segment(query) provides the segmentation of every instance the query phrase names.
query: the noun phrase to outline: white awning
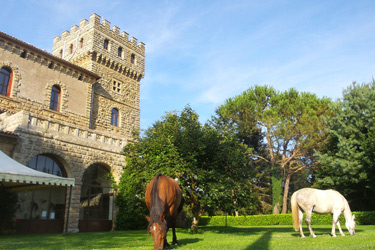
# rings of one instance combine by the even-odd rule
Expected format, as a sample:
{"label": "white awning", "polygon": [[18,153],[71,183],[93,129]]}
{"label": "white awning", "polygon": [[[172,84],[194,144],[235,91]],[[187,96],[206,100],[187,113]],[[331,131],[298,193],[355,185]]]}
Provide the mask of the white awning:
{"label": "white awning", "polygon": [[0,181],[3,186],[12,186],[35,185],[39,185],[46,186],[44,185],[53,186],[75,186],[75,178],[66,178],[53,175],[38,171],[35,170],[21,164],[8,156],[0,150]]}

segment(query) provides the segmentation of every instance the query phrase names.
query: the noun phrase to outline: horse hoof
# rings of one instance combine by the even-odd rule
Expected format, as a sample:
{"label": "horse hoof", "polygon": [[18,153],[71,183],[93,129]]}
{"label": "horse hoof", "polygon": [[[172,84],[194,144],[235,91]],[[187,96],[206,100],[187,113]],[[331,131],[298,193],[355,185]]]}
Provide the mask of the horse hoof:
{"label": "horse hoof", "polygon": [[318,237],[316,235],[312,235],[313,239],[314,238]]}

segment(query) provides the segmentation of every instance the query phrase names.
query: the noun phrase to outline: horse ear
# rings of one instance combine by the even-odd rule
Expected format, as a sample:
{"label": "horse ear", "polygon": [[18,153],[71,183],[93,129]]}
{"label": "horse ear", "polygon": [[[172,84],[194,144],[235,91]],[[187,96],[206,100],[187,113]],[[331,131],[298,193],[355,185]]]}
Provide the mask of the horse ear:
{"label": "horse ear", "polygon": [[150,222],[151,222],[151,218],[148,216],[146,216],[146,219]]}

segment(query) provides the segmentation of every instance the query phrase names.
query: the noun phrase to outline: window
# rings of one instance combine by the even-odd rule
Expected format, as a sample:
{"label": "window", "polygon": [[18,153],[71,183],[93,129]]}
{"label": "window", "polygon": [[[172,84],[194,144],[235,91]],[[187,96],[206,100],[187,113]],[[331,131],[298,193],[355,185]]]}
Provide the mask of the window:
{"label": "window", "polygon": [[60,87],[56,85],[55,84],[52,88],[51,94],[50,105],[50,109],[56,111],[60,111],[60,107],[61,91]]}
{"label": "window", "polygon": [[73,44],[71,44],[69,48],[69,51],[71,55],[73,52]]}
{"label": "window", "polygon": [[63,169],[60,165],[60,164],[55,161],[51,157],[44,155],[37,155],[37,156],[31,159],[27,165],[28,167],[38,171],[54,175],[59,176],[61,177],[66,176],[62,169]]}
{"label": "window", "polygon": [[113,108],[111,114],[111,125],[115,126],[119,126],[118,125],[119,111],[115,108]]}
{"label": "window", "polygon": [[62,57],[63,59],[63,50],[60,50],[59,54],[61,59]]}
{"label": "window", "polygon": [[102,47],[106,50],[109,50],[109,41],[110,40],[106,39],[104,41],[104,46]]}
{"label": "window", "polygon": [[20,56],[22,58],[26,58],[27,52],[26,50],[23,50]]}
{"label": "window", "polygon": [[82,37],[80,40],[80,48],[83,48],[84,43],[84,39]]}
{"label": "window", "polygon": [[123,51],[122,47],[119,47],[118,50],[118,57],[121,57],[122,58]]}
{"label": "window", "polygon": [[121,91],[121,82],[117,80],[113,80],[113,91],[118,92],[116,93],[120,93]]}
{"label": "window", "polygon": [[131,63],[134,64],[136,63],[136,59],[134,54],[132,54],[131,57]]}
{"label": "window", "polygon": [[12,72],[10,69],[3,67],[2,67],[0,71],[0,95],[9,96],[10,96],[11,91],[12,79]]}

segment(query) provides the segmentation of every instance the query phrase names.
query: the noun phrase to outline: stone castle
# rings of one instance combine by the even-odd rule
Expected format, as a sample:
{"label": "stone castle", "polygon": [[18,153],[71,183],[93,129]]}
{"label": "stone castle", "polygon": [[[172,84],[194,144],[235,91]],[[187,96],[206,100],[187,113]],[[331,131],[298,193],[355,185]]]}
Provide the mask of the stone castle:
{"label": "stone castle", "polygon": [[[116,211],[113,201],[116,193],[111,187],[111,179],[118,182],[125,164],[125,160],[121,153],[124,146],[132,139],[133,133],[140,129],[140,82],[145,74],[145,44],[123,32],[118,28],[96,14],[92,14],[88,20],[82,20],[79,25],[73,25],[71,29],[54,38],[52,54],[31,45],[0,31],[0,149],[17,161],[32,168],[43,171],[57,167],[61,176],[75,179],[75,185],[72,190],[71,201],[68,208],[68,190],[24,190],[19,196],[19,208],[17,212],[17,230],[21,232],[35,232],[35,225],[40,225],[42,233],[44,228],[53,228],[54,232],[103,231],[113,229]],[[64,220],[69,213],[69,221]]]}

